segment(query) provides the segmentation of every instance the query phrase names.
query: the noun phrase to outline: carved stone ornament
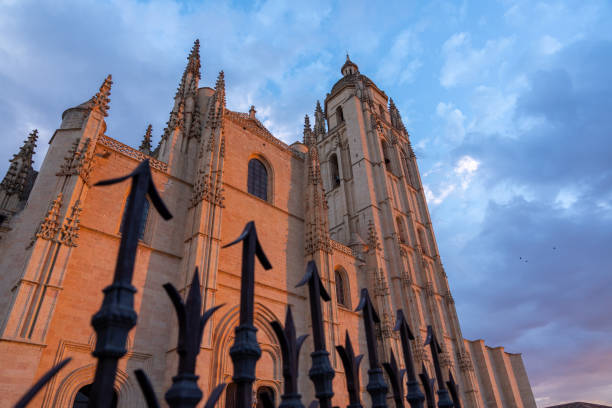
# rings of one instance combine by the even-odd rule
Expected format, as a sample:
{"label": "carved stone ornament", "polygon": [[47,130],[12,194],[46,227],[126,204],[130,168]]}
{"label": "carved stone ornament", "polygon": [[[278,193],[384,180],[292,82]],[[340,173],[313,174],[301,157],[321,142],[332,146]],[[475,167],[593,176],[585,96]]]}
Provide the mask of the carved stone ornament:
{"label": "carved stone ornament", "polygon": [[380,250],[382,249],[377,234],[376,229],[373,222],[370,219],[368,226],[368,241],[369,249],[372,250]]}
{"label": "carved stone ornament", "polygon": [[452,359],[449,353],[445,351],[443,351],[439,354],[440,366],[446,369],[449,369],[453,364]]}
{"label": "carved stone ornament", "polygon": [[427,282],[425,289],[427,295],[430,297],[434,295],[434,287],[432,282]]}
{"label": "carved stone ornament", "polygon": [[59,236],[59,242],[67,246],[73,247],[77,247],[77,240],[79,236],[78,234],[80,221],[79,216],[82,210],[79,199],[77,200],[72,207],[70,216],[66,218],[64,224],[61,229]]}
{"label": "carved stone ornament", "polygon": [[60,167],[60,171],[55,175],[60,176],[65,176],[80,175],[86,183],[87,183],[93,167],[93,161],[92,156],[89,151],[90,139],[87,137],[79,149],[80,139],[75,140],[64,159],[64,163]]}
{"label": "carved stone ornament", "polygon": [[60,192],[52,203],[51,207],[47,214],[45,218],[42,222],[37,233],[36,232],[36,237],[47,240],[53,240],[57,234],[59,229],[59,221],[60,211],[62,204],[63,194]]}
{"label": "carved stone ornament", "polygon": [[462,371],[474,371],[474,367],[471,359],[469,354],[465,351],[463,351],[458,353],[458,357],[459,367]]}

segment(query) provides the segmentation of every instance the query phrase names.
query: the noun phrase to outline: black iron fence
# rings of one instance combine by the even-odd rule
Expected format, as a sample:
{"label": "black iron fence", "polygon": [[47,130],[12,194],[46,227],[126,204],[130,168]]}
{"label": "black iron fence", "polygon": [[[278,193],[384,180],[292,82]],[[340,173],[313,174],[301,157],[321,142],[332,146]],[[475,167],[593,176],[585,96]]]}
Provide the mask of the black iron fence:
{"label": "black iron fence", "polygon": [[[156,210],[167,220],[172,217],[153,184],[148,160],[144,160],[131,174],[120,178],[98,182],[98,186],[110,185],[130,179],[132,183],[127,206],[124,213],[125,222],[112,284],[103,290],[104,298],[101,308],[92,318],[92,325],[98,337],[93,354],[98,361],[88,407],[94,408],[111,408],[118,360],[126,354],[126,344],[129,331],[136,325],[137,315],[133,306],[136,289],[131,285],[138,242],[138,228],[142,221],[144,204],[147,195]],[[397,311],[395,330],[400,333],[405,369],[400,370],[393,352],[389,362],[380,364],[377,349],[376,325],[380,320],[366,288],[364,288],[357,308],[363,315],[369,364],[367,389],[374,408],[387,407],[388,386],[383,373],[383,366],[391,386],[393,404],[398,408],[404,407],[404,398],[411,408],[451,407],[461,408],[457,386],[450,372],[448,382],[444,381],[438,356],[441,350],[431,326],[425,344],[430,346],[435,370],[435,378],[431,378],[423,364],[417,379],[410,343],[415,339],[401,309]],[[223,247],[242,243],[241,297],[239,325],[235,329],[234,343],[229,352],[234,368],[233,381],[236,385],[236,408],[251,408],[256,365],[262,353],[256,338],[257,329],[253,324],[254,302],[254,274],[256,258],[266,270],[272,268],[258,239],[254,222],[248,222],[238,239]],[[165,395],[166,403],[172,408],[193,408],[202,400],[203,394],[197,384],[196,365],[204,328],[209,319],[221,305],[202,311],[202,302],[197,267],[185,302],[171,283],[163,285],[175,309],[178,321],[178,371]],[[306,274],[297,286],[308,285],[314,350],[311,354],[312,364],[308,374],[314,385],[316,400],[309,403],[309,408],[332,408],[334,370],[331,366],[325,340],[321,302],[331,300],[323,284],[314,261],[310,261],[306,268]],[[298,386],[300,349],[307,335],[297,336],[291,309],[287,307],[285,323],[272,322],[272,327],[278,339],[282,353],[284,389],[279,408],[304,408]],[[340,391],[349,397],[349,408],[362,408],[359,367],[364,355],[355,355],[348,331],[344,345],[336,347],[344,367],[347,389]],[[34,384],[14,407],[25,407],[53,376],[69,363],[69,357],[53,367]],[[143,370],[136,370],[135,375],[148,407],[155,408],[160,406],[151,383]],[[204,407],[211,408],[215,406],[226,384],[219,384],[211,392]],[[264,408],[274,408],[274,401],[264,392],[261,398]],[[403,386],[403,376],[406,376],[406,393]]]}

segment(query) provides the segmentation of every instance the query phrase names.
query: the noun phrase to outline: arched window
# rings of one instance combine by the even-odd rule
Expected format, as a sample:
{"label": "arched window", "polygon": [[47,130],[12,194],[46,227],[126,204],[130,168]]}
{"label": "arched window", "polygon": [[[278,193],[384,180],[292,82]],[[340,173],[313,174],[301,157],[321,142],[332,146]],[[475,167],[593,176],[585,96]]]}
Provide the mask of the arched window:
{"label": "arched window", "polygon": [[330,169],[331,183],[332,189],[336,187],[340,186],[340,180],[339,171],[338,160],[336,154],[332,154],[330,157],[329,162]]}
{"label": "arched window", "polygon": [[[257,389],[256,396],[257,400],[256,408],[264,408],[270,406],[274,406],[275,398],[275,393],[273,388],[268,386],[262,386]],[[268,400],[269,404],[264,403],[266,398]]]}
{"label": "arched window", "polygon": [[381,142],[382,151],[384,163],[387,170],[391,170],[390,165],[391,162],[389,156],[389,150],[387,142],[383,139]]}
{"label": "arched window", "polygon": [[338,106],[336,109],[337,124],[340,124],[344,122],[344,117],[342,107]]}
{"label": "arched window", "polygon": [[428,244],[423,230],[419,228],[418,231],[419,242],[422,250],[425,254],[429,254],[428,248]]}
{"label": "arched window", "polygon": [[[138,240],[142,240],[144,237],[148,215],[150,204],[148,200],[145,200],[143,210],[143,215],[138,228]],[[128,208],[130,197],[129,199],[129,195],[125,202],[120,229],[120,233],[123,234],[125,219],[126,213],[126,209]]]}
{"label": "arched window", "polygon": [[350,308],[350,297],[348,284],[345,271],[341,268],[337,268],[335,271],[335,275],[336,295],[338,305],[348,308]]}
{"label": "arched window", "polygon": [[[73,403],[72,408],[86,408],[88,407],[91,391],[91,384],[88,384],[79,389],[76,395]],[[113,397],[111,403],[111,408],[116,408],[118,401],[117,392],[113,389]]]}
{"label": "arched window", "polygon": [[248,178],[247,183],[248,193],[267,201],[268,199],[268,172],[264,164],[259,160],[254,158],[249,161],[248,166]]}
{"label": "arched window", "polygon": [[382,104],[379,104],[379,110],[380,114],[384,119],[385,115],[385,109]]}
{"label": "arched window", "polygon": [[408,157],[403,149],[400,149],[400,153],[402,165],[406,179],[406,180],[409,184],[414,186],[409,168],[409,164]]}
{"label": "arched window", "polygon": [[398,216],[396,219],[397,226],[399,239],[401,243],[407,243],[406,235],[403,222],[401,218]]}

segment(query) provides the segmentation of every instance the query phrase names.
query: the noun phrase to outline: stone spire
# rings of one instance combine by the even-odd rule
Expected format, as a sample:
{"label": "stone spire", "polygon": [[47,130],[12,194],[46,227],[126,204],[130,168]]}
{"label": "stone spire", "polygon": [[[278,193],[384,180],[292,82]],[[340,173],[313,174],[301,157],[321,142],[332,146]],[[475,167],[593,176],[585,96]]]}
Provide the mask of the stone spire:
{"label": "stone spire", "polygon": [[325,119],[324,114],[319,101],[317,100],[315,111],[315,118],[314,133],[317,140],[324,137],[325,133]]}
{"label": "stone spire", "polygon": [[110,101],[111,87],[113,83],[112,79],[112,75],[109,74],[102,84],[98,92],[92,99],[92,110],[98,109],[104,116],[108,116],[109,103]]}
{"label": "stone spire", "polygon": [[196,39],[187,60],[188,62],[183,74],[174,99],[182,99],[190,95],[195,96],[198,87],[199,79],[201,78],[200,69],[201,67],[199,51],[200,44],[198,39]]}
{"label": "stone spire", "polygon": [[306,210],[305,209],[306,234],[305,247],[306,254],[312,254],[320,249],[331,254],[331,246],[329,234],[327,207],[327,203],[322,181],[319,155],[314,135],[311,129],[308,115],[306,115],[304,127],[304,142],[308,147],[306,172],[307,182],[305,194]]}
{"label": "stone spire", "polygon": [[392,98],[390,98],[389,106],[389,110],[391,121],[392,126],[401,131],[406,131],[406,129],[401,118],[401,116]]}
{"label": "stone spire", "polygon": [[151,150],[152,146],[151,142],[152,136],[152,126],[153,125],[149,124],[146,130],[146,132],[143,138],[143,140],[139,148],[139,151],[145,154],[150,156],[152,152]]}
{"label": "stone spire", "polygon": [[26,200],[33,181],[32,179],[36,173],[33,168],[33,157],[35,150],[38,137],[38,130],[34,129],[29,135],[20,149],[18,153],[14,155],[10,162],[9,168],[4,178],[0,184],[0,188],[6,196],[18,195],[19,201]]}
{"label": "stone spire", "polygon": [[191,72],[199,81],[200,77],[200,67],[201,69],[200,56],[199,52],[200,44],[199,39],[195,39],[193,47],[187,59],[188,60],[188,64],[184,73]]}
{"label": "stone spire", "polygon": [[215,86],[215,92],[213,95],[211,103],[209,105],[208,117],[206,126],[211,128],[215,128],[221,126],[223,117],[224,116],[226,103],[225,86],[224,71],[220,71],[217,78]]}
{"label": "stone spire", "polygon": [[303,143],[309,147],[315,142],[314,137],[310,123],[309,115],[305,115],[304,122],[303,139]]}
{"label": "stone spire", "polygon": [[[190,129],[192,115],[197,107],[197,91],[199,83],[201,66],[199,52],[199,40],[196,39],[187,59],[188,62],[182,76],[174,98],[174,105],[170,114],[167,126],[164,130],[162,137],[162,143],[168,143],[175,145],[175,141],[169,142],[170,137],[177,129],[181,132],[184,131],[186,136],[191,135]],[[164,155],[171,154],[166,149]],[[169,160],[165,156],[162,160]]]}

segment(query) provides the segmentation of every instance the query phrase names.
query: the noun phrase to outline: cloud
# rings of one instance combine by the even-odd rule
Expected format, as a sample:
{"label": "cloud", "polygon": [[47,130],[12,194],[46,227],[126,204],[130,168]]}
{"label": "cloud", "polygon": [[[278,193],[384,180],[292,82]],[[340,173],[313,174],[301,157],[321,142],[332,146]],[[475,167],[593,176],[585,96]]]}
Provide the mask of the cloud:
{"label": "cloud", "polygon": [[539,43],[540,51],[544,54],[554,54],[562,48],[562,44],[555,38],[549,35],[545,35],[540,38],[540,45]]}
{"label": "cloud", "polygon": [[436,115],[444,120],[445,124],[445,138],[453,142],[459,142],[463,140],[466,132],[464,127],[465,117],[462,111],[457,108],[451,103],[439,102],[436,108]]}
{"label": "cloud", "polygon": [[454,169],[454,173],[461,179],[461,189],[466,190],[475,174],[478,168],[480,163],[472,157],[466,155],[460,158],[457,163]]}
{"label": "cloud", "polygon": [[505,37],[493,40],[487,40],[482,48],[474,48],[471,44],[471,38],[468,33],[462,32],[453,34],[442,46],[442,53],[445,59],[440,74],[440,84],[445,87],[450,87],[468,84],[475,80],[482,80],[483,77],[495,75],[504,65],[504,54],[514,43],[513,38]]}
{"label": "cloud", "polygon": [[422,63],[419,57],[422,51],[422,46],[418,36],[424,29],[423,24],[420,24],[416,27],[403,30],[396,36],[390,49],[378,71],[377,76],[384,83],[391,83],[396,82],[400,84],[413,82],[417,72],[421,67]]}
{"label": "cloud", "polygon": [[[484,215],[480,223],[465,225],[467,232],[455,224],[457,239],[438,235],[448,273],[457,301],[465,337],[485,337],[490,344],[503,344],[509,352],[521,350],[535,394],[544,405],[579,400],[611,402],[612,394],[606,374],[612,349],[604,339],[612,333],[612,323],[608,317],[612,302],[606,291],[612,284],[609,268],[612,258],[607,248],[612,239],[612,171],[610,167],[612,123],[608,113],[612,96],[612,75],[607,68],[612,60],[612,41],[588,41],[584,40],[559,49],[548,62],[546,69],[536,69],[527,75],[525,86],[518,87],[503,116],[519,123],[534,119],[530,126],[510,128],[510,133],[487,125],[487,121],[473,119],[462,143],[451,152],[457,161],[456,169],[467,175],[473,168],[477,176],[469,179],[470,197],[452,196],[468,203],[485,200]],[[434,207],[434,218],[448,217],[459,212],[463,204],[447,199],[442,206]],[[477,296],[478,302],[466,301]],[[476,110],[476,116],[487,112]],[[477,167],[468,157],[479,163]]]}

